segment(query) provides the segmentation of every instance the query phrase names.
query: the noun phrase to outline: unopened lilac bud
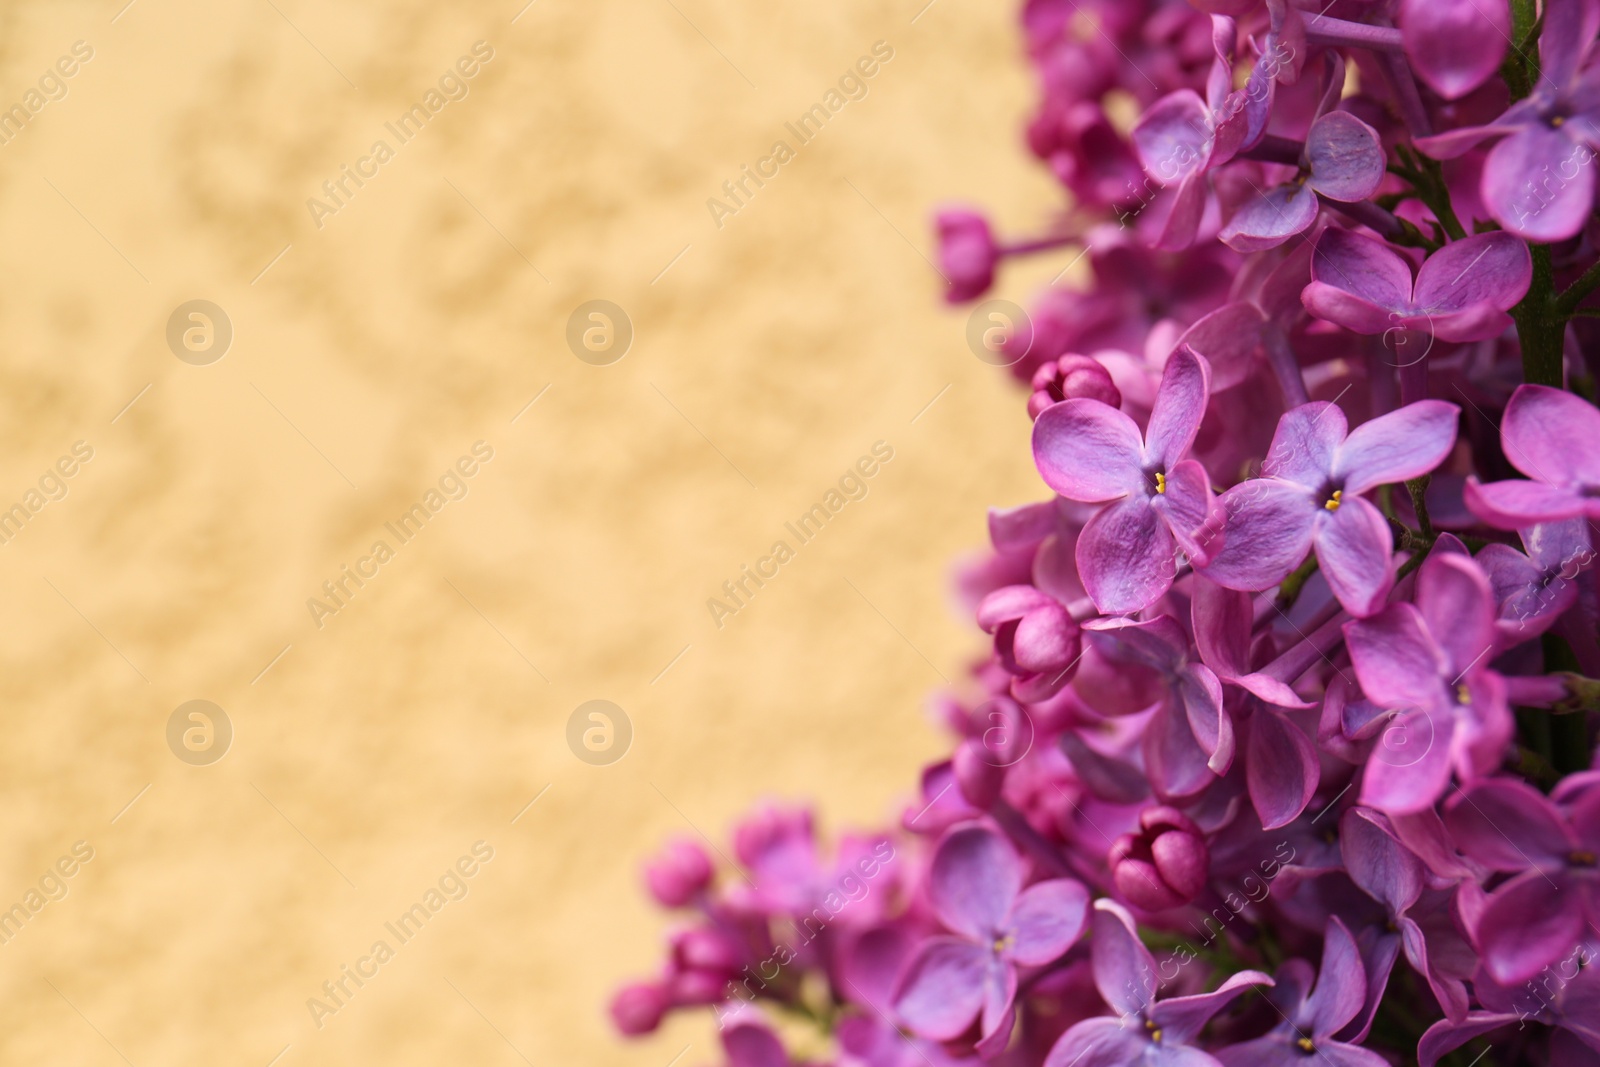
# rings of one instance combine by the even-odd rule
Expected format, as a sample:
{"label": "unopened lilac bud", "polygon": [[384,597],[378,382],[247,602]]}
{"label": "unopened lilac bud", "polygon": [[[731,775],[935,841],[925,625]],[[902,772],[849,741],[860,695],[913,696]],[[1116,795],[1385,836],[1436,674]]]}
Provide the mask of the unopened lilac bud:
{"label": "unopened lilac bud", "polygon": [[744,963],[739,941],[728,933],[713,927],[698,927],[678,933],[672,940],[673,961],[676,967],[682,970],[699,970],[719,972],[731,975],[737,972]]}
{"label": "unopened lilac bud", "polygon": [[969,738],[959,744],[952,757],[952,768],[962,796],[968,803],[982,811],[987,811],[1000,796],[1005,776],[1005,770],[995,762],[992,755],[985,749],[981,739]]}
{"label": "unopened lilac bud", "polygon": [[1032,391],[1028,401],[1029,416],[1035,419],[1047,408],[1068,399],[1081,398],[1098,400],[1113,407],[1121,407],[1122,395],[1105,367],[1090,356],[1069,354],[1041,365],[1035,373],[1031,383]]}
{"label": "unopened lilac bud", "polygon": [[1121,835],[1113,844],[1107,859],[1116,889],[1126,901],[1146,911],[1161,911],[1189,903],[1201,893],[1206,884],[1209,856],[1203,833],[1195,823],[1176,809],[1159,806],[1147,809],[1140,815],[1140,832]]}
{"label": "unopened lilac bud", "polygon": [[658,983],[640,982],[627,985],[618,990],[610,1003],[610,1014],[617,1029],[626,1036],[635,1036],[649,1033],[657,1029],[669,1004],[667,991]]}
{"label": "unopened lilac bud", "polygon": [[940,267],[949,284],[946,299],[953,304],[975,299],[987,291],[993,283],[995,268],[1001,254],[987,220],[975,211],[960,209],[940,211],[935,220]]}
{"label": "unopened lilac bud", "polygon": [[645,866],[645,880],[650,893],[658,902],[667,907],[681,907],[687,904],[711,882],[712,867],[708,856],[698,844],[687,840],[678,840],[669,843],[658,856]]}
{"label": "unopened lilac bud", "polygon": [[697,1006],[718,1004],[728,999],[731,982],[728,975],[719,971],[692,969],[673,973],[668,980],[671,1003],[678,1006]]}

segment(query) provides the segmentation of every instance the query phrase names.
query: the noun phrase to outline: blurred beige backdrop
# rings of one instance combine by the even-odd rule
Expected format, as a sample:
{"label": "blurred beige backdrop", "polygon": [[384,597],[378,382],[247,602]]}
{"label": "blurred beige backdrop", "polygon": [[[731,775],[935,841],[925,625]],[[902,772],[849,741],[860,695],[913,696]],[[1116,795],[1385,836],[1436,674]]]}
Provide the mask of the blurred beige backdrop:
{"label": "blurred beige backdrop", "polygon": [[[615,983],[658,966],[666,922],[642,897],[638,861],[671,833],[723,835],[758,797],[820,797],[829,828],[892,818],[939,739],[923,702],[981,646],[947,593],[950,559],[984,539],[984,508],[1043,495],[1028,465],[1021,395],[965,347],[965,316],[938,306],[926,219],[943,198],[983,199],[1012,230],[1041,224],[1053,193],[1019,148],[1026,85],[1009,2],[846,0],[772,6],[717,0],[551,0],[425,4],[402,0],[14,0],[0,9],[0,108],[21,105],[29,121],[0,147],[0,503],[29,517],[0,549],[6,743],[0,750],[0,909],[53,895],[0,948],[0,1062],[152,1065],[555,1064],[695,1065],[719,1062],[708,1025],[681,1021],[647,1042],[622,1044],[602,1013]],[[880,439],[895,455],[828,527],[718,630],[705,605]],[[494,857],[320,1029],[306,1005],[481,840]],[[636,333],[624,359],[603,367],[576,359],[564,337],[573,309],[594,298],[624,307]],[[568,716],[597,697],[622,706],[634,727],[630,751],[612,766],[586,766],[566,744]],[[221,761],[191,766],[167,744],[173,709],[194,698],[219,704],[235,733]],[[168,318],[191,299],[220,306],[233,334],[221,360],[182,362],[168,345]],[[784,131],[881,40],[894,54],[809,145]],[[386,531],[478,443],[493,454],[409,542]],[[796,153],[719,228],[705,202],[783,139]],[[307,601],[383,540],[394,553],[337,611],[314,621]],[[426,125],[403,143],[388,128],[465,57]],[[369,174],[331,198],[343,165]]]}

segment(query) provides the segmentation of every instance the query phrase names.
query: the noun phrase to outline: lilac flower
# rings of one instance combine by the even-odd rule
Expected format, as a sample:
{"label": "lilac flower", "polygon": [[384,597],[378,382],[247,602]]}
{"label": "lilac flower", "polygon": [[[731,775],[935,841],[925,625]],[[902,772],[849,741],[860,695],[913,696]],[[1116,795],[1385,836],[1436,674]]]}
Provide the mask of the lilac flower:
{"label": "lilac flower", "polygon": [[1096,620],[1087,631],[1090,640],[1108,659],[1129,663],[1158,673],[1164,699],[1143,734],[1143,752],[1150,782],[1163,797],[1186,797],[1197,793],[1230,768],[1236,747],[1232,722],[1223,705],[1222,688],[1216,676],[1206,665],[1189,659],[1187,636],[1169,615],[1137,624],[1121,619]]}
{"label": "lilac flower", "polygon": [[1353,937],[1339,918],[1330,916],[1325,932],[1322,960],[1313,985],[1311,968],[1304,960],[1290,959],[1275,973],[1276,986],[1267,994],[1282,1020],[1264,1036],[1218,1050],[1216,1057],[1227,1067],[1301,1067],[1314,1056],[1334,1067],[1388,1067],[1388,1061],[1375,1052],[1337,1040],[1335,1036],[1360,1013],[1366,996],[1367,982],[1361,954]]}
{"label": "lilac flower", "polygon": [[1012,1029],[1019,966],[1038,966],[1055,961],[1082,935],[1087,915],[1088,892],[1072,878],[1043,881],[1023,889],[1024,866],[1009,841],[981,824],[970,824],[952,829],[941,841],[930,864],[928,891],[935,914],[953,936],[935,936],[923,944],[902,975],[893,1007],[905,1024],[918,1035],[935,1040],[954,1040],[980,1021],[979,1053],[993,1056],[1004,1048]]}
{"label": "lilac flower", "polygon": [[1260,591],[1278,584],[1315,548],[1320,570],[1345,609],[1357,616],[1370,615],[1382,605],[1392,584],[1392,534],[1381,512],[1359,494],[1386,483],[1400,482],[1429,472],[1443,460],[1454,444],[1459,408],[1443,401],[1425,399],[1373,420],[1348,433],[1344,413],[1333,403],[1315,402],[1292,409],[1281,418],[1261,478],[1243,482],[1224,493],[1219,502],[1226,516],[1222,551],[1198,569],[1209,579],[1234,590]]}
{"label": "lilac flower", "polygon": [[1452,769],[1464,783],[1491,772],[1499,764],[1513,730],[1503,677],[1488,667],[1497,641],[1495,600],[1487,578],[1469,556],[1435,552],[1417,574],[1416,604],[1392,604],[1379,615],[1345,624],[1346,642],[1355,672],[1366,695],[1378,705],[1398,712],[1366,766],[1360,802],[1387,812],[1407,814],[1431,807],[1448,788]]}
{"label": "lilac flower", "polygon": [[1138,833],[1123,834],[1113,843],[1108,859],[1115,886],[1122,897],[1144,911],[1159,911],[1181,906],[1195,899],[1205,887],[1208,867],[1208,853],[1203,833],[1193,821],[1173,807],[1160,806],[1145,809],[1140,815]]}
{"label": "lilac flower", "polygon": [[804,1065],[792,1060],[775,1034],[764,1022],[740,1021],[727,1024],[722,1032],[721,1038],[729,1067],[804,1067]]}
{"label": "lilac flower", "polygon": [[1045,409],[1033,426],[1034,459],[1044,481],[1064,498],[1089,503],[1111,502],[1087,523],[1078,541],[1076,553],[1079,574],[1088,593],[1102,613],[1135,612],[1156,600],[1171,586],[1179,549],[1197,564],[1209,558],[1216,518],[1208,474],[1198,461],[1185,459],[1196,437],[1209,395],[1209,364],[1189,350],[1180,348],[1168,358],[1145,435],[1131,418],[1097,399],[1072,399]]}
{"label": "lilac flower", "polygon": [[1066,685],[1079,658],[1080,643],[1079,628],[1064,605],[1049,594],[1030,585],[1014,585],[996,590],[985,597],[978,607],[977,622],[983,630],[994,635],[994,648],[1000,664],[1012,675],[1011,692],[1019,701],[1036,702],[1047,698]]}
{"label": "lilac flower", "polygon": [[1536,637],[1548,628],[1578,600],[1578,574],[1595,559],[1587,521],[1581,518],[1538,524],[1519,531],[1527,554],[1500,543],[1485,546],[1475,558],[1490,581],[1499,610],[1497,625],[1508,646]]}
{"label": "lilac flower", "polygon": [[1475,0],[1402,0],[1398,20],[1405,52],[1413,70],[1433,90],[1447,100],[1456,100],[1477,88],[1496,73],[1504,57],[1512,32],[1509,5]]}
{"label": "lilac flower", "polygon": [[1258,64],[1245,88],[1233,90],[1232,61],[1235,27],[1231,18],[1213,17],[1213,36],[1216,55],[1207,84],[1205,101],[1193,89],[1180,89],[1159,99],[1141,115],[1130,136],[1146,174],[1161,185],[1178,187],[1157,247],[1180,250],[1193,242],[1206,206],[1210,172],[1231,160],[1240,150],[1256,143],[1264,134],[1272,107],[1274,82],[1266,64]]}
{"label": "lilac flower", "polygon": [[1053,404],[1076,398],[1094,399],[1114,408],[1120,408],[1121,395],[1110,374],[1100,362],[1089,356],[1069,354],[1041,365],[1035,373],[1031,383],[1032,392],[1027,405],[1030,416],[1036,419],[1045,409]]}
{"label": "lilac flower", "polygon": [[1501,984],[1523,983],[1567,952],[1600,923],[1600,790],[1578,791],[1570,780],[1548,798],[1524,783],[1507,777],[1477,783],[1446,804],[1446,821],[1463,853],[1493,870],[1518,873],[1493,891],[1477,921],[1477,940],[1488,972]]}
{"label": "lilac flower", "polygon": [[1438,159],[1452,159],[1487,138],[1504,137],[1487,155],[1481,179],[1483,201],[1494,219],[1513,234],[1546,244],[1576,236],[1590,214],[1594,196],[1593,151],[1600,142],[1600,69],[1588,64],[1600,25],[1600,0],[1546,0],[1539,42],[1539,78],[1530,96],[1515,103],[1491,123],[1418,139],[1418,148]]}
{"label": "lilac flower", "polygon": [[1308,312],[1360,334],[1383,334],[1395,328],[1425,331],[1444,341],[1469,342],[1497,337],[1513,325],[1507,311],[1526,295],[1532,276],[1532,259],[1525,242],[1509,234],[1495,231],[1454,241],[1427,258],[1413,280],[1409,263],[1385,243],[1332,226],[1319,236],[1312,262],[1312,280],[1301,296]]}
{"label": "lilac flower", "polygon": [[[1311,228],[1319,212],[1319,196],[1339,202],[1363,202],[1377,190],[1385,174],[1385,156],[1376,130],[1347,111],[1332,111],[1317,117],[1308,131],[1299,164],[1299,174],[1291,181],[1251,196],[1238,206],[1218,237],[1237,252],[1252,252],[1272,248]],[[1342,83],[1343,63],[1336,65]]]}
{"label": "lilac flower", "polygon": [[1506,459],[1531,481],[1511,480],[1482,484],[1469,477],[1465,492],[1466,505],[1483,521],[1503,529],[1517,529],[1538,523],[1574,518],[1600,519],[1600,410],[1575,395],[1551,387],[1525,384],[1518,387],[1507,404],[1501,426],[1501,439]]}
{"label": "lilac flower", "polygon": [[1251,986],[1273,986],[1273,978],[1250,969],[1230,975],[1215,992],[1157,1000],[1157,972],[1154,958],[1137,937],[1132,917],[1120,905],[1103,898],[1094,904],[1092,942],[1095,982],[1104,1000],[1120,1017],[1099,1017],[1077,1023],[1060,1038],[1045,1061],[1047,1067],[1218,1067],[1217,1059],[1192,1044],[1211,1018]]}
{"label": "lilac flower", "polygon": [[1471,1012],[1463,1021],[1439,1020],[1424,1035],[1418,1047],[1419,1067],[1432,1067],[1443,1055],[1474,1038],[1515,1025],[1520,1032],[1530,1020],[1551,1027],[1549,1061],[1552,1067],[1587,1067],[1600,1055],[1600,967],[1596,967],[1597,949],[1591,940],[1580,945],[1547,970],[1552,971],[1536,990],[1531,981],[1526,989],[1511,991],[1486,978],[1476,983],[1476,992],[1486,1010]]}
{"label": "lilac flower", "polygon": [[680,839],[669,843],[655,860],[645,867],[645,878],[648,889],[658,902],[667,907],[683,907],[710,884],[712,873],[710,859],[698,843],[687,839]]}

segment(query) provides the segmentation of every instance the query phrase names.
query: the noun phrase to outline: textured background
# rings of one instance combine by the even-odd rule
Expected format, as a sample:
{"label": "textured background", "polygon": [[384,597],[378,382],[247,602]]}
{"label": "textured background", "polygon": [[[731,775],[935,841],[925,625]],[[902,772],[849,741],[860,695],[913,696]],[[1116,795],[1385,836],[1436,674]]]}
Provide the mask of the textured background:
{"label": "textured background", "polygon": [[[648,1042],[620,1044],[601,1008],[616,981],[657,967],[664,924],[637,887],[638,859],[666,835],[697,829],[717,839],[756,797],[822,797],[830,827],[891,817],[938,739],[923,701],[979,647],[946,592],[949,559],[982,540],[985,506],[1036,498],[1020,395],[965,348],[963,315],[941,309],[928,255],[927,211],[950,196],[984,199],[1012,231],[1042,223],[1051,187],[1023,158],[1017,133],[1029,90],[1017,61],[1012,5],[963,0],[840,0],[772,6],[717,0],[544,0],[439,4],[281,0],[14,0],[0,9],[0,106],[10,106],[80,39],[95,55],[0,153],[0,509],[19,501],[77,440],[94,455],[0,552],[0,651],[7,741],[0,749],[0,909],[18,901],[80,839],[95,855],[0,951],[0,1062],[102,1064],[630,1064],[715,1063],[708,1027],[684,1020]],[[714,628],[704,603],[880,438],[896,458],[741,614]],[[719,230],[704,204],[881,39],[896,51],[868,88]],[[305,1005],[479,839],[495,859],[320,1030]],[[305,602],[360,555],[478,439],[494,460],[320,630]],[[494,59],[319,230],[305,205],[479,39]],[[637,332],[627,357],[607,368],[580,363],[563,341],[571,310],[597,296],[626,308]],[[635,726],[631,752],[607,768],[581,764],[564,740],[569,713],[592,697],[619,703]],[[225,358],[204,367],[176,360],[164,337],[173,308],[198,297],[222,306],[235,333]],[[220,763],[187,766],[166,745],[168,716],[195,697],[223,706],[236,734]]]}

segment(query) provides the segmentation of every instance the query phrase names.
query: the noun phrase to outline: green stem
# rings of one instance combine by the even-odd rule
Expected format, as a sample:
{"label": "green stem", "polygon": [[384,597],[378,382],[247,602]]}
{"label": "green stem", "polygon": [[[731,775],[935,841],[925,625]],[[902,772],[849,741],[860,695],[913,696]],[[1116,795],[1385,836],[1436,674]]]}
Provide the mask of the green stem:
{"label": "green stem", "polygon": [[1408,480],[1405,484],[1409,492],[1413,509],[1418,521],[1422,537],[1431,543],[1435,536],[1425,498],[1425,494],[1431,480],[1431,475],[1424,475],[1418,478]]}
{"label": "green stem", "polygon": [[1600,284],[1600,260],[1598,260],[1560,294],[1556,301],[1557,308],[1563,315],[1570,316],[1575,313],[1580,302]]}
{"label": "green stem", "polygon": [[1305,584],[1318,568],[1318,561],[1315,554],[1311,554],[1300,566],[1280,583],[1277,599],[1277,605],[1280,610],[1285,612],[1295,603]]}
{"label": "green stem", "polygon": [[1528,293],[1510,312],[1516,324],[1522,351],[1524,382],[1562,388],[1563,346],[1565,319],[1554,291],[1554,277],[1549,248],[1543,245],[1530,244],[1533,268]]}

